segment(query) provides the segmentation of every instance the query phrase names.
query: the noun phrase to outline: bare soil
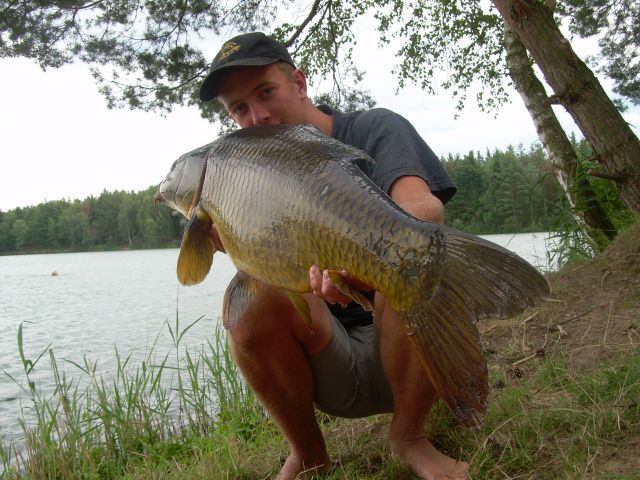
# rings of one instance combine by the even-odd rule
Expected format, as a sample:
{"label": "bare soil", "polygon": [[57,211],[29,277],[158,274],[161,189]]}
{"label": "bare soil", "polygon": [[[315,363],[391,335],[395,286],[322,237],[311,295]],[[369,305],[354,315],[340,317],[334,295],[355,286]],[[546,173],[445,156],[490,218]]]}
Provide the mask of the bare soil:
{"label": "bare soil", "polygon": [[535,358],[561,354],[567,358],[571,368],[593,368],[612,356],[635,349],[640,343],[640,224],[636,224],[621,236],[601,255],[591,260],[570,265],[548,276],[552,291],[551,296],[545,301],[510,320],[490,320],[481,324],[480,328],[489,365],[505,369],[508,377],[520,378],[528,373],[536,365]]}

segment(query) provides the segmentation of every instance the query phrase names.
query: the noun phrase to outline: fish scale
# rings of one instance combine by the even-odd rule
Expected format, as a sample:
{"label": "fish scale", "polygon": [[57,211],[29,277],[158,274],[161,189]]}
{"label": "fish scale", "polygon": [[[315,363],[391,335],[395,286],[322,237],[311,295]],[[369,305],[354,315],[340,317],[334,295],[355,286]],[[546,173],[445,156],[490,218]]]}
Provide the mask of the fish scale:
{"label": "fish scale", "polygon": [[385,297],[401,321],[434,388],[463,424],[477,428],[486,410],[489,389],[486,363],[475,324],[482,316],[514,316],[549,291],[543,276],[521,258],[496,244],[445,226],[421,221],[404,212],[357,167],[372,160],[365,153],[322,134],[315,126],[279,125],[241,129],[180,157],[160,186],[156,198],[190,218],[182,241],[177,270],[180,282],[187,284],[198,283],[208,274],[215,249],[208,232],[214,225],[226,252],[239,270],[239,277],[228,286],[223,315],[238,315],[251,303],[252,282],[262,282],[284,290],[300,314],[308,316],[308,308],[300,294],[310,292],[309,267],[314,264],[323,269],[344,270]]}
{"label": "fish scale", "polygon": [[[372,284],[381,283],[369,267],[374,260],[363,262],[357,260],[373,256],[362,246],[366,239],[366,234],[375,223],[375,217],[358,215],[357,206],[362,202],[353,201],[352,182],[346,175],[338,184],[335,177],[344,170],[335,162],[319,161],[318,150],[295,157],[300,171],[307,173],[300,182],[292,182],[287,170],[282,170],[282,162],[275,161],[268,169],[263,166],[265,156],[279,159],[286,155],[287,145],[274,140],[267,148],[244,143],[237,152],[232,145],[210,153],[210,157],[216,155],[221,159],[211,171],[212,181],[205,184],[202,195],[208,204],[220,206],[211,212],[213,224],[219,225],[218,230],[226,250],[232,258],[236,258],[239,269],[256,278],[284,288],[299,290],[302,284],[308,292],[308,266],[315,263],[324,268],[344,268]],[[272,201],[268,203],[257,201],[258,195],[238,180],[255,185],[265,184],[265,177],[269,177]],[[272,255],[274,239],[287,238],[287,250],[297,253],[296,257]],[[291,228],[287,222],[290,217],[309,228],[306,232]],[[333,206],[332,210],[318,210],[315,198]],[[293,268],[290,264],[307,265],[303,270]],[[239,185],[243,188],[225,188],[225,185]],[[294,280],[292,271],[300,272]],[[239,205],[243,205],[242,211],[235,209]],[[227,229],[233,222],[235,229]],[[252,258],[249,264],[243,258]],[[344,235],[350,231],[350,238]],[[327,192],[326,185],[332,186]],[[304,221],[311,218],[315,221]]]}

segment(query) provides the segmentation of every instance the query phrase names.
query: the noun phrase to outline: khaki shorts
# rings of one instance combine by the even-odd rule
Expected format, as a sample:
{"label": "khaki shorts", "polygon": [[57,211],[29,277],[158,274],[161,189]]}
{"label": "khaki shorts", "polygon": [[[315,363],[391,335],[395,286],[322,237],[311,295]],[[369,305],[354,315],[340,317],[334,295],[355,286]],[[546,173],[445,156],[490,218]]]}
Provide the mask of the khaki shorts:
{"label": "khaki shorts", "polygon": [[320,410],[334,416],[350,418],[360,418],[375,414],[393,412],[393,396],[381,363],[379,331],[372,325],[351,327],[347,330],[334,316],[333,337],[327,348],[309,358],[315,382],[315,405]]}

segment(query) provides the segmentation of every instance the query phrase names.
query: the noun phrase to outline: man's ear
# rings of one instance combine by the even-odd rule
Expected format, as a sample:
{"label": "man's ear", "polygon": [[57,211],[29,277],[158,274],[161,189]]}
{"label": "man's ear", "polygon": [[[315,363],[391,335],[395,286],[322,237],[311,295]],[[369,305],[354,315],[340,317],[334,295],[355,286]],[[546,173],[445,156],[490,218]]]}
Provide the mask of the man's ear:
{"label": "man's ear", "polygon": [[304,73],[301,69],[295,69],[292,74],[292,79],[295,85],[296,85],[296,89],[297,93],[304,97],[307,97],[307,84],[306,77]]}

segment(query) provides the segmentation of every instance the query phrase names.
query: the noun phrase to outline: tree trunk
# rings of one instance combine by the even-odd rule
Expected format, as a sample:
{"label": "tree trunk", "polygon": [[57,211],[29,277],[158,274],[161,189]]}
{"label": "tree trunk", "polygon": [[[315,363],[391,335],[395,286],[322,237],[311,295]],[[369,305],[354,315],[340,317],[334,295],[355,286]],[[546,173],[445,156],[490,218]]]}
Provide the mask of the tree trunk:
{"label": "tree trunk", "polygon": [[549,9],[541,0],[491,0],[507,24],[518,36],[544,75],[547,83],[554,91],[554,96],[568,111],[593,149],[604,170],[596,174],[615,181],[621,197],[629,209],[640,213],[640,141],[603,90],[595,75],[573,51],[569,42],[561,33]]}
{"label": "tree trunk", "polygon": [[603,251],[617,233],[615,228],[586,179],[577,177],[578,159],[574,149],[561,126],[552,108],[544,87],[535,74],[525,48],[515,33],[505,23],[505,38],[506,58],[510,76],[525,105],[531,116],[539,137],[549,156],[553,170],[569,202],[577,222],[583,229],[598,252]]}

